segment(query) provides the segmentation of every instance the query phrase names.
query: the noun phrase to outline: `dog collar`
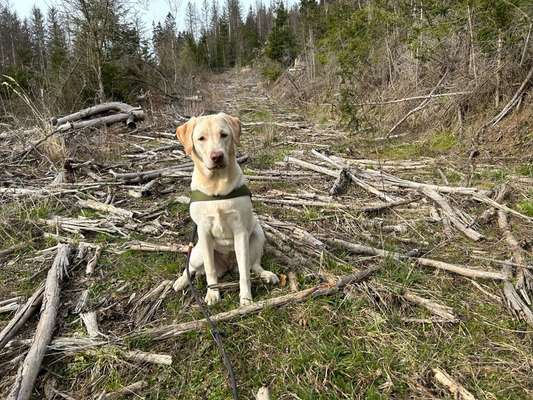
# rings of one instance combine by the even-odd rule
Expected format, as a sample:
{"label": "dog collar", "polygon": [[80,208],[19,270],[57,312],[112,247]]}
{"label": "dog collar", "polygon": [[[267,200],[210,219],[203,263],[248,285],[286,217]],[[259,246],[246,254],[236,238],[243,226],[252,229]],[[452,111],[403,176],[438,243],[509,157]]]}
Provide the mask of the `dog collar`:
{"label": "dog collar", "polygon": [[200,191],[196,190],[190,192],[190,203],[201,201],[207,201],[224,200],[229,199],[246,196],[252,197],[252,193],[246,185],[241,185],[243,186],[238,187],[229,193],[225,195],[208,195]]}

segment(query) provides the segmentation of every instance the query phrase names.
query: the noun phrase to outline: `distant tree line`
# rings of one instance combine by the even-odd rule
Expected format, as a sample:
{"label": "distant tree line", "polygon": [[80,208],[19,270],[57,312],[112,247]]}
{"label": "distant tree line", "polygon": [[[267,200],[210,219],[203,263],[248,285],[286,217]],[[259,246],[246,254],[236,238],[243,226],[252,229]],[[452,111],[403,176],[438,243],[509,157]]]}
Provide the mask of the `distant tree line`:
{"label": "distant tree line", "polygon": [[[532,8],[527,0],[432,0],[428,1],[356,0],[303,0],[288,5],[279,0],[268,5],[259,2],[245,11],[238,0],[206,0],[187,3],[184,17],[169,13],[164,20],[148,28],[135,18],[132,2],[124,0],[64,0],[59,7],[45,10],[34,8],[30,17],[22,19],[0,1],[0,72],[1,76],[0,100],[6,112],[14,95],[14,84],[51,112],[65,111],[108,99],[127,101],[147,91],[158,92],[167,97],[180,97],[192,75],[204,72],[214,72],[255,63],[261,65],[267,77],[274,79],[298,57],[305,61],[310,79],[334,76],[345,115],[354,115],[353,105],[361,95],[371,89],[393,87],[403,80],[414,87],[425,84],[426,78],[436,72],[438,76],[446,69],[452,74],[459,74],[466,80],[478,80],[488,70],[498,70],[489,84],[496,106],[509,88],[505,81],[531,66]],[[183,31],[177,28],[177,18],[186,22]]]}

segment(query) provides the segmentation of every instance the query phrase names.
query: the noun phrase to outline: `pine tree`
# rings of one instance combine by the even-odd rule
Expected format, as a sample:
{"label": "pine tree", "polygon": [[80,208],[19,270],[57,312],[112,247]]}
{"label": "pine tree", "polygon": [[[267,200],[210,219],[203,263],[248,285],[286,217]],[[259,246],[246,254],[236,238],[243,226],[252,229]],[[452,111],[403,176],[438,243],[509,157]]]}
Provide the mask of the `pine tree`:
{"label": "pine tree", "polygon": [[269,35],[265,51],[266,55],[273,60],[280,62],[285,65],[289,65],[294,60],[296,53],[296,48],[294,35],[290,28],[288,14],[282,1],[279,1],[276,7],[272,30]]}
{"label": "pine tree", "polygon": [[56,8],[52,7],[48,10],[47,23],[47,32],[46,45],[48,56],[47,64],[48,70],[56,79],[67,60],[67,50],[65,34],[58,19],[58,12]]}
{"label": "pine tree", "polygon": [[45,73],[46,65],[46,53],[45,34],[44,19],[41,10],[35,6],[32,10],[31,25],[31,34],[33,66],[34,70],[39,73],[40,77],[43,78]]}

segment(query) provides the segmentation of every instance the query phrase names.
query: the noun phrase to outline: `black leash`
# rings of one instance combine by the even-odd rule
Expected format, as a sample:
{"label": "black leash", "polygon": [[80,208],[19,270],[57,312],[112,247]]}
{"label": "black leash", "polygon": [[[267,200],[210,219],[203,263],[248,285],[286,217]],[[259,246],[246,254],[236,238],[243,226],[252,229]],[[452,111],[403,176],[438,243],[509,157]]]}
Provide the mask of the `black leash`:
{"label": "black leash", "polygon": [[215,322],[211,319],[210,314],[207,308],[204,304],[195,287],[192,281],[189,267],[190,259],[194,241],[197,235],[197,225],[194,224],[191,240],[188,246],[186,265],[186,271],[190,290],[197,304],[201,310],[209,326],[213,338],[218,348],[222,358],[223,363],[226,368],[228,375],[230,388],[232,392],[232,396],[234,400],[239,400],[236,380],[231,362],[225,350],[220,333]]}

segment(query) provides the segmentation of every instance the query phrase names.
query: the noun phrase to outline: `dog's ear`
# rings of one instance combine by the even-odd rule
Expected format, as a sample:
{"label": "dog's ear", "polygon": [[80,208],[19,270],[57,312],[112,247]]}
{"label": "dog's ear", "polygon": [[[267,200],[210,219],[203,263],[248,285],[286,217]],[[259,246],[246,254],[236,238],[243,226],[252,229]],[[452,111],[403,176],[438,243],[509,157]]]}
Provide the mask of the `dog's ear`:
{"label": "dog's ear", "polygon": [[221,113],[223,117],[226,121],[230,127],[232,131],[233,140],[236,145],[240,145],[241,125],[240,119],[236,117],[231,116],[224,113]]}
{"label": "dog's ear", "polygon": [[176,135],[178,139],[182,144],[184,148],[186,154],[189,155],[192,153],[193,145],[193,141],[192,134],[194,127],[196,123],[196,117],[192,117],[188,122],[180,126],[176,130]]}

